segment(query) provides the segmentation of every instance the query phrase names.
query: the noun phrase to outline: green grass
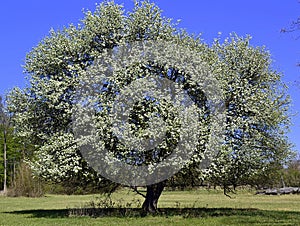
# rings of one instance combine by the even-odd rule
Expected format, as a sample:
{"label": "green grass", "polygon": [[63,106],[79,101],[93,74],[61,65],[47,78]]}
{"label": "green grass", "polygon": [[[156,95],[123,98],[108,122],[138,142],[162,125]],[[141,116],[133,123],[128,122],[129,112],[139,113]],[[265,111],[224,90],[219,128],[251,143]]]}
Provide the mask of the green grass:
{"label": "green grass", "polygon": [[[159,206],[162,213],[158,216],[134,217],[100,217],[96,218],[90,217],[80,217],[68,216],[68,208],[74,208],[83,207],[86,203],[96,199],[97,195],[75,196],[68,196],[50,195],[40,198],[16,198],[0,197],[0,225],[63,225],[166,225],[170,226],[175,225],[300,225],[300,195],[272,196],[258,196],[246,191],[240,191],[231,198],[224,196],[221,191],[216,191],[198,190],[196,191],[165,191],[160,199]],[[112,199],[117,203],[128,203],[138,199],[143,200],[137,195],[127,190],[123,190],[113,194]],[[135,208],[138,202],[134,201],[131,207]]]}

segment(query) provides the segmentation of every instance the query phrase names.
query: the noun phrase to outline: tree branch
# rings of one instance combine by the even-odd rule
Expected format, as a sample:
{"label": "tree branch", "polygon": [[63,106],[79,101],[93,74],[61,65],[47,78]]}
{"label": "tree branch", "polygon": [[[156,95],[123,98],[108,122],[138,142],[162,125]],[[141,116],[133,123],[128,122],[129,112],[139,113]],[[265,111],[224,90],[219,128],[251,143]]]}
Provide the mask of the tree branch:
{"label": "tree branch", "polygon": [[145,195],[137,190],[137,187],[131,187],[133,190],[135,192],[145,198],[146,198],[146,195]]}

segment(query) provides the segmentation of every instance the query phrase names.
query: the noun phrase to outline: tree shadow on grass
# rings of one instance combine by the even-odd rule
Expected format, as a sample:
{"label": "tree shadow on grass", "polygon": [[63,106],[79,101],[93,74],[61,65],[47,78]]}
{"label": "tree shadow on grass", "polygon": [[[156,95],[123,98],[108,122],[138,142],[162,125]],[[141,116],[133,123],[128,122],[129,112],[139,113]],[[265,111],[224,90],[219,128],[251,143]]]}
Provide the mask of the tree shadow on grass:
{"label": "tree shadow on grass", "polygon": [[69,210],[67,209],[50,209],[52,210],[44,209],[37,209],[35,210],[24,210],[18,211],[6,212],[4,213],[13,214],[28,215],[32,215],[29,217],[36,218],[64,218],[69,216]]}
{"label": "tree shadow on grass", "polygon": [[[275,220],[289,219],[298,220],[300,221],[300,212],[290,211],[275,211],[252,209],[223,208],[222,208],[160,208],[158,213],[150,215],[164,217],[181,216],[185,218],[194,218],[217,217],[254,217],[267,218]],[[142,210],[137,208],[75,208],[73,209],[67,209],[45,210],[28,210],[8,212],[6,213],[17,214],[21,214],[32,215],[29,217],[36,218],[64,218],[76,216],[103,217],[144,217],[148,215]]]}

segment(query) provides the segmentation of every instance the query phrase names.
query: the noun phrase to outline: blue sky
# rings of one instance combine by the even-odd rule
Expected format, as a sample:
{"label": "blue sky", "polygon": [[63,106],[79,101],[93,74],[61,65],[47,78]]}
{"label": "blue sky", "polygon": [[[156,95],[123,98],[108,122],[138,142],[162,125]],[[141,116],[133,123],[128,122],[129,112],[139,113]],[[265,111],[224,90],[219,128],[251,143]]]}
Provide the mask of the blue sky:
{"label": "blue sky", "polygon": [[[218,0],[212,1],[190,0],[175,0],[171,1],[161,0],[156,0],[155,2],[163,11],[163,15],[175,19],[173,20],[181,19],[180,27],[186,28],[188,32],[197,34],[202,33],[202,37],[206,43],[211,43],[220,31],[223,38],[227,37],[231,32],[235,32],[241,36],[251,35],[253,38],[252,45],[257,46],[265,45],[270,52],[274,61],[273,67],[284,74],[284,80],[290,87],[289,92],[292,98],[293,104],[291,111],[291,115],[300,112],[300,89],[291,84],[296,80],[300,80],[300,67],[296,67],[297,62],[300,61],[300,38],[296,40],[300,33],[295,33],[283,34],[279,32],[283,27],[287,27],[290,23],[300,15],[300,3],[296,0],[277,1],[271,0],[254,0],[250,1],[232,0]],[[15,86],[23,87],[26,82],[22,67],[24,63],[25,55],[46,36],[51,28],[58,29],[71,23],[77,24],[83,16],[82,9],[89,9],[93,11],[96,3],[100,3],[102,1],[88,0],[32,0],[20,1],[1,1],[0,6],[2,10],[0,17],[1,24],[0,47],[0,94],[3,94]],[[300,151],[300,115],[293,117],[291,131],[289,135],[291,141],[296,145],[295,149]],[[116,0],[115,2],[125,5],[125,9],[129,9],[133,7],[133,1],[129,0]]]}

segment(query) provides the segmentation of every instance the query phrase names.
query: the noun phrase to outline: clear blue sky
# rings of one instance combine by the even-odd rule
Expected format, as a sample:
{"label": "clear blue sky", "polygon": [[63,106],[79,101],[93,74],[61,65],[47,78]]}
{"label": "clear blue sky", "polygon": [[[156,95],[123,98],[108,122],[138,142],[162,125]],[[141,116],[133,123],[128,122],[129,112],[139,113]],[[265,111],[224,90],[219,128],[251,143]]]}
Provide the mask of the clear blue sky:
{"label": "clear blue sky", "polygon": [[[254,0],[250,1],[232,0],[218,0],[212,1],[190,0],[157,0],[155,1],[163,11],[164,16],[182,20],[180,26],[186,28],[188,32],[197,34],[201,33],[204,40],[209,44],[217,36],[218,32],[222,32],[222,38],[227,37],[230,32],[236,32],[238,35],[245,36],[249,33],[253,38],[252,44],[261,46],[265,45],[272,55],[274,62],[273,67],[284,74],[284,81],[290,85],[289,92],[293,101],[293,106],[290,114],[300,112],[300,89],[289,84],[296,80],[300,80],[300,67],[296,67],[296,63],[300,60],[300,38],[296,40],[300,33],[284,34],[280,33],[281,28],[288,26],[293,20],[300,16],[300,3],[296,0],[280,0],[276,1],[272,0]],[[0,94],[3,94],[14,86],[24,86],[26,80],[21,65],[24,64],[25,55],[43,38],[48,35],[50,28],[58,29],[70,23],[77,24],[83,16],[82,9],[89,9],[93,11],[96,3],[100,3],[102,1],[88,0],[31,0],[23,1],[19,0],[17,1],[1,1],[0,6],[1,10],[0,19],[1,23],[0,48]],[[294,148],[300,151],[300,115],[293,117],[293,124],[289,136],[292,142],[297,146]],[[126,9],[133,8],[133,1],[129,0],[116,0],[117,3],[123,3]]]}

